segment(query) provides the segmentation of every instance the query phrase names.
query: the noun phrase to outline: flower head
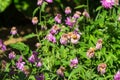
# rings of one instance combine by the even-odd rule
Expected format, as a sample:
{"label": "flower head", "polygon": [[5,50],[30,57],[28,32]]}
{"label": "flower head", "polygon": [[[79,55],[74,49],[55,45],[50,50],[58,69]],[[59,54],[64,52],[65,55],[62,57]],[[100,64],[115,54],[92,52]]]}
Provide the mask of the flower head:
{"label": "flower head", "polygon": [[66,45],[68,42],[68,35],[67,34],[63,34],[60,39],[60,43],[64,45]]}
{"label": "flower head", "polygon": [[72,69],[72,67],[76,68],[78,63],[78,59],[76,58],[70,61],[70,66]]}
{"label": "flower head", "polygon": [[120,71],[118,71],[114,76],[114,80],[120,80]]}
{"label": "flower head", "polygon": [[59,77],[64,77],[64,73],[65,69],[62,65],[57,71],[57,75],[61,76]]}
{"label": "flower head", "polygon": [[40,74],[35,76],[35,79],[38,80],[45,80],[44,74],[40,73]]}
{"label": "flower head", "polygon": [[76,11],[74,15],[72,16],[77,19],[80,17],[81,13],[82,12]]}
{"label": "flower head", "polygon": [[42,66],[42,62],[40,61],[36,63],[37,68],[38,67],[41,67]]}
{"label": "flower head", "polygon": [[77,44],[80,38],[80,34],[73,32],[73,34],[71,36],[71,43],[76,44]]}
{"label": "flower head", "polygon": [[39,47],[40,49],[41,45],[40,43],[36,43],[35,45],[38,49]]}
{"label": "flower head", "polygon": [[87,57],[90,58],[94,57],[95,48],[90,48],[87,52]]}
{"label": "flower head", "polygon": [[45,38],[51,42],[56,43],[56,39],[55,36],[53,36],[50,32]]}
{"label": "flower head", "polygon": [[15,52],[13,51],[9,53],[9,59],[14,59],[16,56]]}
{"label": "flower head", "polygon": [[44,0],[38,0],[37,3],[38,6],[42,5],[43,1]]}
{"label": "flower head", "polygon": [[71,29],[75,24],[76,22],[75,18],[71,17],[73,18],[69,17],[66,17],[68,18],[65,20],[65,23],[69,26],[70,26]]}
{"label": "flower head", "polygon": [[46,2],[51,3],[54,1],[52,0],[46,0]]}
{"label": "flower head", "polygon": [[58,25],[55,25],[51,28],[50,33],[54,35],[55,34],[56,34],[60,31],[60,27],[59,29]]}
{"label": "flower head", "polygon": [[100,39],[97,41],[96,48],[97,50],[102,48],[102,39]]}
{"label": "flower head", "polygon": [[17,63],[16,62],[16,66],[19,70],[23,71],[24,70],[24,66],[25,62],[22,61],[22,56],[20,56],[20,57]]}
{"label": "flower head", "polygon": [[61,18],[62,20],[61,14],[57,14],[54,19],[57,23],[61,23]]}
{"label": "flower head", "polygon": [[111,9],[112,7],[115,3],[115,1],[113,0],[102,0],[99,2],[101,2],[103,7],[107,9]]}
{"label": "flower head", "polygon": [[65,11],[66,14],[70,14],[71,12],[71,8],[70,7],[66,7],[65,10]]}
{"label": "flower head", "polygon": [[90,16],[86,9],[85,9],[83,13],[82,12],[83,16],[85,16],[86,18],[90,18]]}
{"label": "flower head", "polygon": [[32,20],[33,25],[37,24],[38,22],[38,18],[37,17],[33,17]]}
{"label": "flower head", "polygon": [[0,40],[0,49],[3,51],[7,50],[6,47],[1,39]]}
{"label": "flower head", "polygon": [[32,54],[29,58],[28,61],[32,63],[36,63],[34,62],[38,60],[38,56],[37,58],[38,53],[35,51],[34,50]]}
{"label": "flower head", "polygon": [[106,67],[108,66],[104,63],[102,63],[98,65],[97,70],[99,72],[101,73],[99,74],[104,74],[106,71]]}
{"label": "flower head", "polygon": [[12,27],[10,33],[10,34],[15,35],[17,34],[17,31],[16,27]]}

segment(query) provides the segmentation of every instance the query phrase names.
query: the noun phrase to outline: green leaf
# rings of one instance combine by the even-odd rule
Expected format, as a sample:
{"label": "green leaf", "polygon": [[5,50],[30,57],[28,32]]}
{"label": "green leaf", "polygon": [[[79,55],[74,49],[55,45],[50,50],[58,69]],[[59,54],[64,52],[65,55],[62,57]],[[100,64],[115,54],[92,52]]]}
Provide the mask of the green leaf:
{"label": "green leaf", "polygon": [[47,4],[48,3],[44,2],[43,3],[41,7],[41,11],[44,12],[45,10],[45,8]]}
{"label": "green leaf", "polygon": [[88,6],[86,5],[80,5],[74,8],[75,9],[86,8]]}
{"label": "green leaf", "polygon": [[37,7],[33,12],[33,16],[35,16],[35,15],[39,9],[39,7]]}
{"label": "green leaf", "polygon": [[23,37],[25,38],[26,39],[32,38],[37,36],[35,35],[37,34],[32,33],[33,34],[29,34]]}
{"label": "green leaf", "polygon": [[102,10],[102,6],[98,6],[100,7],[97,7],[96,11],[100,10],[101,8]]}
{"label": "green leaf", "polygon": [[21,42],[17,42],[19,43],[11,44],[10,43],[10,47],[11,47],[18,50],[22,51],[26,51],[24,50],[29,49],[29,47],[23,43]]}

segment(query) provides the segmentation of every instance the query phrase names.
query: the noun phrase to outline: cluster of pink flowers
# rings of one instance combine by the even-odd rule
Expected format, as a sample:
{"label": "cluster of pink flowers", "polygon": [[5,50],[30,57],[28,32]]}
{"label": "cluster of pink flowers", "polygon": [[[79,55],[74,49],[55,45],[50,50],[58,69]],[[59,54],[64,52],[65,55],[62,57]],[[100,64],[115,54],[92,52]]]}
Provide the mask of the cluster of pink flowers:
{"label": "cluster of pink flowers", "polygon": [[77,44],[80,38],[80,34],[78,32],[74,31],[75,32],[70,32],[66,34],[63,34],[60,39],[60,43],[65,45],[69,42],[74,43],[72,44]]}

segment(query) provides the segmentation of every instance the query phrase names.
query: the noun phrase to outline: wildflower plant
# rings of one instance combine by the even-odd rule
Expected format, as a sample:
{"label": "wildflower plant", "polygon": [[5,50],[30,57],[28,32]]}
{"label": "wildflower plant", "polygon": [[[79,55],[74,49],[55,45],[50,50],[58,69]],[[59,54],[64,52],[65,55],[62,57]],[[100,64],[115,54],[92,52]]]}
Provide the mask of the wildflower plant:
{"label": "wildflower plant", "polygon": [[[36,30],[36,32],[25,36],[24,38],[27,39],[35,37],[37,39],[37,43],[31,46],[36,48],[33,51],[29,46],[22,42],[20,42],[13,44],[9,44],[11,45],[7,46],[11,48],[8,55],[7,54],[5,55],[9,57],[9,61],[5,61],[5,60],[0,61],[2,65],[0,66],[2,70],[1,69],[0,75],[4,76],[3,79],[20,80],[114,80],[119,80],[120,70],[119,72],[120,63],[119,59],[120,55],[120,50],[119,52],[120,46],[120,30],[119,32],[120,26],[120,19],[119,21],[120,13],[120,9],[117,0],[98,0],[99,5],[97,6],[95,10],[91,10],[90,12],[91,5],[90,1],[86,0],[87,3],[83,4],[78,3],[79,1],[80,0],[71,1],[79,4],[75,4],[78,6],[70,7],[63,5],[62,0],[37,0],[37,8],[33,11],[33,15],[31,21],[33,24]],[[52,5],[52,9],[55,3],[56,4],[59,3],[57,6],[61,7],[63,11],[61,13],[59,10],[52,15],[46,12],[50,7],[48,7]],[[2,51],[6,51],[7,49],[5,45],[6,43],[1,40],[0,41],[0,48]],[[10,34],[13,34],[17,33],[18,35],[18,33],[16,29]],[[2,75],[1,73],[5,73],[6,71],[6,75]],[[10,77],[7,73],[11,73]],[[91,12],[94,16],[90,15]]]}

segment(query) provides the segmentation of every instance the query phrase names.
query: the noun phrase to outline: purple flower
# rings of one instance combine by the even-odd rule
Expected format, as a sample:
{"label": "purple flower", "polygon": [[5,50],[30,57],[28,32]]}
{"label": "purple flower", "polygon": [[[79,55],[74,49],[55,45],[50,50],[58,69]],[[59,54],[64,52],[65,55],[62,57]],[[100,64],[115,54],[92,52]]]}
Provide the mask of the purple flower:
{"label": "purple flower", "polygon": [[51,28],[50,32],[52,35],[57,34],[60,30],[61,29],[57,26],[59,25],[55,25]]}
{"label": "purple flower", "polygon": [[38,56],[37,58],[38,53],[35,51],[34,50],[32,54],[29,58],[28,61],[32,63],[36,63],[34,62],[38,60]]}
{"label": "purple flower", "polygon": [[42,5],[43,1],[44,0],[38,0],[37,3],[38,6]]}
{"label": "purple flower", "polygon": [[0,49],[3,51],[7,50],[6,47],[1,39],[0,40]]}
{"label": "purple flower", "polygon": [[97,71],[100,72],[101,75],[105,73],[106,71],[106,67],[108,66],[104,63],[100,63],[97,68]]}
{"label": "purple flower", "polygon": [[67,20],[66,18],[65,23],[69,26],[71,27],[69,28],[72,28],[76,22],[75,18],[67,17]]}
{"label": "purple flower", "polygon": [[15,35],[17,34],[17,31],[16,27],[12,27],[10,33],[10,34]]}
{"label": "purple flower", "polygon": [[51,3],[54,1],[52,0],[46,0],[46,2]]}
{"label": "purple flower", "polygon": [[65,10],[65,11],[66,14],[70,14],[71,12],[71,8],[70,7],[66,7]]}
{"label": "purple flower", "polygon": [[36,63],[37,68],[38,67],[41,67],[42,65],[42,63],[40,61]]}
{"label": "purple flower", "polygon": [[76,58],[70,61],[70,67],[73,68],[73,67],[76,68],[78,63],[78,59]]}
{"label": "purple flower", "polygon": [[66,45],[68,42],[68,35],[67,34],[63,34],[60,39],[60,43],[64,45]]}
{"label": "purple flower", "polygon": [[90,18],[90,16],[86,9],[85,9],[83,13],[83,16],[87,17],[85,18]]}
{"label": "purple flower", "polygon": [[99,2],[101,2],[103,7],[107,9],[111,9],[112,7],[115,3],[115,1],[113,0],[102,0]]}
{"label": "purple flower", "polygon": [[56,43],[56,39],[55,36],[53,36],[50,32],[45,38],[54,43]]}
{"label": "purple flower", "polygon": [[76,12],[73,16],[74,18],[78,19],[80,17],[81,13],[82,12],[77,11]]}
{"label": "purple flower", "polygon": [[45,78],[43,74],[42,73],[40,74],[35,76],[35,79],[38,80],[45,80]]}
{"label": "purple flower", "polygon": [[9,53],[9,59],[14,59],[16,55],[14,51],[13,51]]}
{"label": "purple flower", "polygon": [[33,54],[29,57],[28,61],[32,63],[35,63],[36,57],[36,56],[37,55]]}
{"label": "purple flower", "polygon": [[62,20],[61,14],[57,14],[54,19],[57,23],[61,23],[61,18]]}
{"label": "purple flower", "polygon": [[96,46],[96,50],[98,50],[102,48],[102,39],[99,39],[97,42]]}
{"label": "purple flower", "polygon": [[87,57],[90,58],[94,57],[95,49],[94,48],[90,48],[87,52]]}
{"label": "purple flower", "polygon": [[38,22],[38,18],[37,17],[33,17],[32,20],[33,25],[37,24]]}
{"label": "purple flower", "polygon": [[22,61],[22,56],[20,56],[20,57],[17,63],[16,62],[16,66],[19,70],[23,71],[24,70],[24,66],[25,62]]}
{"label": "purple flower", "polygon": [[114,80],[120,80],[120,71],[118,71],[114,76]]}

